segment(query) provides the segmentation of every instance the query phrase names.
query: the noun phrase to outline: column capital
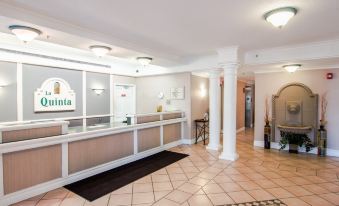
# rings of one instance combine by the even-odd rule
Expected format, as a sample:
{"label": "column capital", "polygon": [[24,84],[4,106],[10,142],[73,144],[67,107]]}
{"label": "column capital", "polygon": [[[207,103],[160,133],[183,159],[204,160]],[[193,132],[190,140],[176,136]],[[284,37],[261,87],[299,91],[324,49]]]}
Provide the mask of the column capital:
{"label": "column capital", "polygon": [[219,78],[221,75],[222,70],[220,69],[213,69],[208,71],[209,75],[209,78]]}
{"label": "column capital", "polygon": [[234,62],[236,63],[230,63],[229,61],[229,63],[221,65],[220,65],[223,69],[224,73],[224,77],[226,75],[237,75],[239,66],[241,64]]}
{"label": "column capital", "polygon": [[223,68],[228,67],[234,65],[239,65],[239,47],[237,46],[233,46],[229,47],[221,48],[217,50],[218,56],[218,62],[219,66]]}

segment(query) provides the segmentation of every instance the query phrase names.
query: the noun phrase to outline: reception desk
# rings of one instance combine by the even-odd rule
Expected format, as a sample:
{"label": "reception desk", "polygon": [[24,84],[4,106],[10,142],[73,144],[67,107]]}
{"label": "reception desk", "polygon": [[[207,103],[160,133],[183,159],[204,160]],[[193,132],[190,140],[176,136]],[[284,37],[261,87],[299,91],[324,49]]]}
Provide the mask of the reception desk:
{"label": "reception desk", "polygon": [[[128,163],[178,145],[182,143],[184,123],[187,121],[183,112],[169,112],[138,115],[134,115],[135,122],[131,124],[117,123],[114,122],[88,126],[83,126],[69,127],[66,132],[65,128],[57,135],[51,130],[52,136],[48,133],[44,133],[47,137],[40,136],[35,138],[32,134],[27,138],[22,135],[16,135],[16,141],[4,141],[0,146],[0,179],[2,180],[0,186],[0,205],[8,205],[34,196],[65,185]],[[32,123],[29,125],[18,125],[12,126],[12,131],[38,129],[44,124],[37,125]],[[61,127],[68,124],[62,121]]]}

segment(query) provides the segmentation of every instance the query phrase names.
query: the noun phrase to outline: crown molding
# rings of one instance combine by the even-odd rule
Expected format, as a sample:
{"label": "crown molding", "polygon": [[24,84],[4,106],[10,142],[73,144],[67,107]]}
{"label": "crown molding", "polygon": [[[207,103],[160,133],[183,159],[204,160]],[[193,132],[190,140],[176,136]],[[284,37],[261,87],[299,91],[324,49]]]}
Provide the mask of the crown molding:
{"label": "crown molding", "polygon": [[[316,70],[322,70],[335,69],[339,69],[339,65],[335,65],[331,66],[322,67],[310,68],[303,68],[296,71],[297,72],[309,71]],[[264,70],[262,70],[254,71],[254,74],[259,74],[276,73],[283,73],[288,72],[282,68],[280,69]]]}
{"label": "crown molding", "polygon": [[314,42],[289,46],[280,47],[258,50],[250,51],[245,53],[245,65],[252,65],[269,64],[287,62],[293,62],[309,60],[313,60],[333,58],[339,58],[339,39],[334,39],[332,40]]}

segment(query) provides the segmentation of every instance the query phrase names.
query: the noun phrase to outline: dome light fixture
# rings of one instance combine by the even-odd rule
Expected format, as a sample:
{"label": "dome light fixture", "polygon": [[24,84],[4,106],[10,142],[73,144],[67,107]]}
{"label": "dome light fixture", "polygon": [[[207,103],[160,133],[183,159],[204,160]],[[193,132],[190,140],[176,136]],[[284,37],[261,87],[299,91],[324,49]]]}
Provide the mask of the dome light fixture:
{"label": "dome light fixture", "polygon": [[99,57],[101,57],[105,55],[113,49],[109,48],[111,47],[98,45],[94,45],[89,47],[94,54]]}
{"label": "dome light fixture", "polygon": [[31,27],[18,25],[12,25],[8,27],[11,32],[16,35],[16,37],[26,43],[27,42],[34,40],[37,37],[43,33],[39,30]]}
{"label": "dome light fixture", "polygon": [[139,63],[143,66],[146,66],[150,64],[153,59],[154,58],[148,57],[138,57],[136,58]]}
{"label": "dome light fixture", "polygon": [[281,28],[286,25],[291,18],[296,15],[297,11],[297,9],[292,7],[284,7],[282,8],[275,9],[271,11],[270,11],[264,15],[264,17],[266,21],[271,23],[272,25],[276,27]]}
{"label": "dome light fixture", "polygon": [[300,64],[293,64],[289,65],[284,65],[283,68],[290,73],[293,73],[297,70],[303,65]]}

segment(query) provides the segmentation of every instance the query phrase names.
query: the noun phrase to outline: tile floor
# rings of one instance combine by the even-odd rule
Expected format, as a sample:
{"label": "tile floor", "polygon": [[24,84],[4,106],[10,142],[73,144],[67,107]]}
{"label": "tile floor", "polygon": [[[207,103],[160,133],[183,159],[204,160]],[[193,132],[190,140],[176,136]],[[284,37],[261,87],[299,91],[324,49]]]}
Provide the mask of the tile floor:
{"label": "tile floor", "polygon": [[207,151],[202,144],[189,146],[183,145],[172,149],[172,151],[186,153],[190,156],[124,187],[94,201],[90,203],[64,188],[60,188],[16,204],[14,206],[101,206],[132,205],[145,206],[149,205],[164,206],[180,205],[189,206],[198,206],[221,205],[264,200],[279,199],[289,206],[295,206],[312,205],[316,206],[339,205],[339,158],[329,157],[319,157],[308,154],[291,154],[274,150],[266,151],[261,148],[255,148],[248,142],[253,136],[253,131],[238,133],[238,140],[237,147],[240,158],[234,162],[218,160],[218,152]]}

